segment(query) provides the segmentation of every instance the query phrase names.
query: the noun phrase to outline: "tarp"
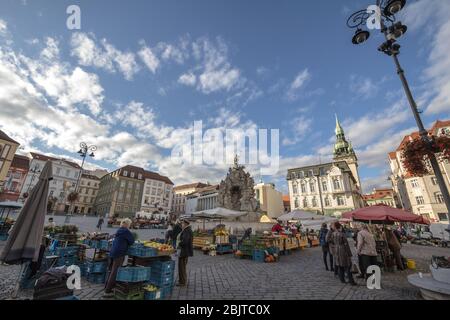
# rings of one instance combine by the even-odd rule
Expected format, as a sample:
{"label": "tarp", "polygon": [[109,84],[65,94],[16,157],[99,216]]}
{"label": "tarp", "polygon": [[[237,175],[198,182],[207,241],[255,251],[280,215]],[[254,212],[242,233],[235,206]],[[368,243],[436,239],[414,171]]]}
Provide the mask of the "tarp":
{"label": "tarp", "polygon": [[284,221],[295,221],[314,220],[324,220],[326,216],[318,215],[309,212],[298,210],[296,210],[289,213],[283,215],[277,218],[277,220]]}
{"label": "tarp", "polygon": [[431,223],[427,219],[404,210],[394,208],[384,205],[378,205],[367,207],[344,213],[341,217],[348,219],[352,219],[358,221],[364,221],[385,222],[389,223],[396,222],[405,222],[428,225]]}
{"label": "tarp", "polygon": [[224,208],[219,207],[213,209],[200,211],[193,213],[193,216],[197,218],[216,219],[220,219],[235,218],[247,215],[249,213],[245,212],[231,210]]}

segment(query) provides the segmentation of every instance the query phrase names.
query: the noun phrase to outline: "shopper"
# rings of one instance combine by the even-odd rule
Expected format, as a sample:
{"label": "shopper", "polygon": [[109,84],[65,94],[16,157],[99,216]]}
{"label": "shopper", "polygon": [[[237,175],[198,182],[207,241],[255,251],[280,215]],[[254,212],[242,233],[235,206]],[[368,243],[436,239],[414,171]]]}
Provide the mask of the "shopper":
{"label": "shopper", "polygon": [[327,225],[326,223],[323,223],[321,229],[320,228],[319,239],[320,245],[322,248],[323,256],[323,260],[325,265],[326,271],[330,270],[328,266],[327,260],[327,256],[329,256],[330,264],[331,271],[334,271],[333,261],[333,257],[330,251],[329,245],[326,239],[327,239],[327,235],[330,231],[328,230]]}
{"label": "shopper", "polygon": [[283,228],[280,221],[276,221],[278,222],[272,227],[272,232],[275,233],[279,233],[283,232]]}
{"label": "shopper", "polygon": [[132,234],[129,229],[131,224],[132,223],[130,219],[124,219],[121,223],[120,227],[115,235],[110,253],[110,274],[105,286],[105,292],[104,297],[112,297],[112,290],[115,286],[118,269],[122,266],[129,247],[134,243],[134,238]]}
{"label": "shopper", "polygon": [[386,241],[387,239],[389,249],[393,254],[397,267],[398,270],[404,270],[404,268],[401,256],[401,245],[397,238],[394,234],[391,229],[386,229],[385,231]]}
{"label": "shopper", "polygon": [[181,233],[182,229],[181,222],[177,220],[173,228],[172,234],[172,238],[173,244],[174,249],[177,249],[177,239],[179,234]]}
{"label": "shopper", "polygon": [[171,223],[169,223],[168,228],[165,235],[165,243],[169,244],[173,243],[173,231],[174,225],[171,221]]}
{"label": "shopper", "polygon": [[178,263],[179,275],[179,281],[176,286],[181,286],[183,287],[187,285],[187,271],[186,269],[188,261],[188,258],[193,256],[193,233],[190,226],[189,221],[183,219],[182,224],[182,230],[178,237],[177,242],[177,246],[179,253]]}
{"label": "shopper", "polygon": [[367,278],[367,268],[372,265],[377,265],[377,257],[376,244],[374,236],[370,232],[368,226],[364,224],[361,229],[358,233],[357,240],[357,252],[360,263],[361,274],[359,278]]}
{"label": "shopper", "polygon": [[335,223],[331,223],[330,225],[330,229],[326,236],[326,241],[329,247],[330,260],[332,261],[332,270],[334,270],[334,275],[337,276],[338,274],[338,268],[336,265],[336,261],[335,257],[336,253],[335,246],[333,240],[333,235],[335,231]]}
{"label": "shopper", "polygon": [[350,285],[356,285],[351,272],[352,261],[351,260],[352,255],[350,247],[347,238],[344,233],[342,225],[338,221],[335,224],[335,231],[333,234],[332,238],[335,245],[335,254],[334,258],[338,267],[339,278],[342,283],[346,283],[345,280],[345,274],[347,274]]}

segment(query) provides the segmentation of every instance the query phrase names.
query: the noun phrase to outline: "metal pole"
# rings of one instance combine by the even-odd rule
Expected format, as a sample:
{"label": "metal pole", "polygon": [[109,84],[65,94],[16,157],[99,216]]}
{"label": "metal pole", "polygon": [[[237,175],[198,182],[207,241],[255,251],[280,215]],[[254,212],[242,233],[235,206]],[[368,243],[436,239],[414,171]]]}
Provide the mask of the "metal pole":
{"label": "metal pole", "polygon": [[321,210],[321,214],[324,215],[325,215],[324,212],[323,201],[322,197],[322,193],[320,179],[320,169],[319,172],[317,176],[318,186],[320,200]]}

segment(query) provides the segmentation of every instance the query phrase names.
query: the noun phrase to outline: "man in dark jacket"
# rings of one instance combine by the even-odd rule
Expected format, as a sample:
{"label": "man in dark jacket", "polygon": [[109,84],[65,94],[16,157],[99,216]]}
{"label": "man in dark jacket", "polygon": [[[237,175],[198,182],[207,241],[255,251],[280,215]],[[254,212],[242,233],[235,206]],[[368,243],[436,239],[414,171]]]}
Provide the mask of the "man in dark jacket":
{"label": "man in dark jacket", "polygon": [[176,286],[186,286],[187,282],[187,272],[186,268],[189,257],[193,256],[193,233],[189,224],[188,220],[182,220],[182,230],[178,237],[178,243],[177,248],[179,252],[178,268],[179,270],[179,282]]}
{"label": "man in dark jacket", "polygon": [[181,223],[178,221],[177,221],[173,228],[172,234],[173,244],[174,249],[177,249],[177,239],[179,234],[181,233],[182,229]]}
{"label": "man in dark jacket", "polygon": [[110,274],[105,287],[105,296],[112,296],[112,290],[116,284],[116,280],[118,269],[122,266],[129,247],[134,243],[134,238],[132,234],[129,229],[131,223],[131,219],[126,219],[121,222],[121,226],[118,230],[115,235],[110,253],[111,262],[110,267]]}

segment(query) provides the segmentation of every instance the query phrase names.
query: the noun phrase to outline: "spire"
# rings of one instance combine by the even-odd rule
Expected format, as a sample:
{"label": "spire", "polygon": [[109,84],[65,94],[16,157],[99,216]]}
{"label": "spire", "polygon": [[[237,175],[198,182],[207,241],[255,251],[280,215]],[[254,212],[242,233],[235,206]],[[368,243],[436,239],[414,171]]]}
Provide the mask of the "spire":
{"label": "spire", "polygon": [[344,135],[344,131],[339,121],[337,114],[335,114],[336,122],[336,127],[335,132],[336,136],[341,134]]}

